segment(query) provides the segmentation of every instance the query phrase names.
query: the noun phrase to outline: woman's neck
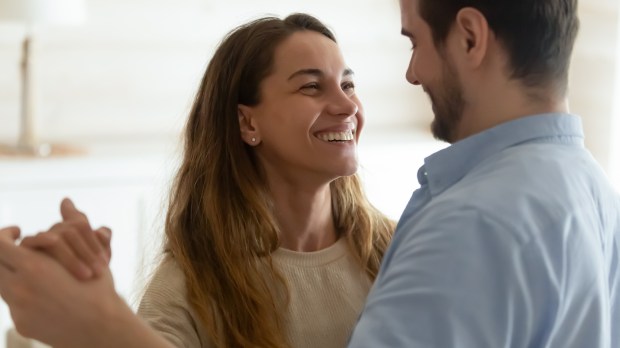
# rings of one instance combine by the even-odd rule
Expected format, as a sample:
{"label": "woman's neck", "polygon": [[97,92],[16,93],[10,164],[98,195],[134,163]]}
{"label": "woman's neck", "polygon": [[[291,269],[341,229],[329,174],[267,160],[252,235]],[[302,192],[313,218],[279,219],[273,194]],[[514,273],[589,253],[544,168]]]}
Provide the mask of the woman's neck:
{"label": "woman's neck", "polygon": [[323,249],[335,243],[338,238],[334,224],[331,201],[331,192],[328,184],[315,189],[310,189],[306,187],[295,187],[281,183],[271,187],[274,204],[274,213],[279,225],[281,233],[280,238],[282,247],[293,251],[310,252]]}

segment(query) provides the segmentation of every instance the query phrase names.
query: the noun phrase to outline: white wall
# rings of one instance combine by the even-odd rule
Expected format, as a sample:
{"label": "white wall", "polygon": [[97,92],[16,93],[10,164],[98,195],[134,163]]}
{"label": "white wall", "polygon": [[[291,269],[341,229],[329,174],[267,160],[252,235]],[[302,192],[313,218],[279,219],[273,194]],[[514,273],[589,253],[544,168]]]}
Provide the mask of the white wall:
{"label": "white wall", "polygon": [[612,139],[620,134],[614,132],[612,125],[614,118],[614,101],[618,95],[615,91],[615,75],[617,58],[618,32],[618,14],[619,2],[615,0],[579,0],[581,26],[574,53],[570,74],[569,92],[571,111],[582,116],[586,138],[586,145],[605,169],[609,170],[611,155]]}
{"label": "white wall", "polygon": [[[90,18],[84,26],[64,28],[56,27],[38,28],[35,34],[33,58],[35,69],[34,81],[38,91],[38,112],[41,137],[49,139],[74,139],[126,135],[171,135],[181,128],[197,85],[215,46],[224,34],[238,24],[265,14],[285,15],[293,11],[305,11],[316,15],[335,30],[348,63],[356,73],[359,92],[366,107],[369,129],[391,126],[408,126],[427,123],[431,112],[421,91],[408,85],[404,78],[409,49],[407,41],[399,36],[400,24],[397,1],[372,0],[363,2],[350,0],[329,1],[235,0],[219,1],[173,0],[87,0]],[[16,25],[0,25],[0,141],[9,141],[15,138],[18,127],[18,69],[20,40],[24,30]]]}
{"label": "white wall", "polygon": [[[87,23],[79,27],[49,27],[36,29],[33,50],[34,82],[38,92],[37,102],[40,134],[44,139],[78,141],[93,137],[98,139],[175,136],[181,128],[199,80],[215,46],[222,36],[235,25],[264,14],[284,15],[294,11],[305,11],[316,15],[334,29],[350,66],[356,71],[358,91],[366,107],[368,132],[379,132],[385,129],[428,129],[431,111],[421,89],[407,84],[404,75],[409,55],[409,43],[399,35],[400,23],[397,0],[336,1],[266,0],[86,0],[89,14]],[[581,0],[580,5],[582,28],[577,44],[571,72],[571,106],[573,111],[583,116],[587,138],[587,145],[606,169],[610,158],[614,87],[613,73],[616,60],[618,9],[618,0]],[[18,68],[23,27],[0,23],[0,142],[10,142],[16,139],[18,127],[19,76]]]}
{"label": "white wall", "polygon": [[620,190],[620,22],[619,20],[617,26],[618,32],[617,32],[616,59],[615,79],[614,98],[614,107],[612,127],[610,162],[610,175],[615,184],[617,189]]}

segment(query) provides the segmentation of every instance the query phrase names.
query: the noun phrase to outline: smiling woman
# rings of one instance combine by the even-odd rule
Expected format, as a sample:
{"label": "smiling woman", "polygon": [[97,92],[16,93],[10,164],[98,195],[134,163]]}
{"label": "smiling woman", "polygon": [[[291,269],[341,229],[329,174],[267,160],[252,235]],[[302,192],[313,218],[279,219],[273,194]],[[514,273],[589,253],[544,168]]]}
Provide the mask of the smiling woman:
{"label": "smiling woman", "polygon": [[[313,31],[300,31],[289,36],[274,50],[274,71],[261,82],[261,101],[254,106],[240,105],[242,135],[244,139],[255,138],[261,143],[251,143],[269,181],[268,185],[275,192],[280,192],[282,183],[294,183],[298,185],[315,185],[319,187],[339,176],[353,175],[358,168],[357,144],[364,122],[361,104],[355,93],[352,71],[347,68],[337,44],[329,37]],[[289,248],[297,249],[304,246],[288,245]]]}
{"label": "smiling woman", "polygon": [[[23,300],[23,287],[50,287],[30,292],[50,295],[50,302],[59,301],[54,296],[56,281],[27,270],[52,268],[54,272],[42,272],[51,277],[60,275],[57,264],[24,247],[15,247],[8,241],[16,236],[5,231],[0,244],[0,288],[16,319],[16,328],[55,346],[85,346],[84,342],[105,341],[108,346],[165,346],[160,337],[179,347],[343,347],[359,314],[393,232],[394,223],[368,203],[357,175],[357,146],[364,122],[361,104],[356,95],[352,72],[346,65],[333,34],[313,16],[296,14],[283,18],[265,17],[238,27],[225,37],[208,65],[187,122],[183,159],[174,182],[165,224],[165,249],[163,258],[144,295],[137,313],[156,331],[147,330],[116,297],[108,277],[84,283],[62,281],[76,293],[88,294],[86,287],[97,287],[99,303],[77,303],[86,297],[72,296],[47,317],[71,327],[72,334],[47,329],[49,325],[35,327],[28,313],[40,312],[31,308],[45,299]],[[52,233],[69,242],[81,238],[73,225],[39,235],[39,240]],[[109,313],[92,320],[83,320],[83,313]],[[35,246],[36,237],[26,244]],[[39,263],[37,267],[23,263]]]}

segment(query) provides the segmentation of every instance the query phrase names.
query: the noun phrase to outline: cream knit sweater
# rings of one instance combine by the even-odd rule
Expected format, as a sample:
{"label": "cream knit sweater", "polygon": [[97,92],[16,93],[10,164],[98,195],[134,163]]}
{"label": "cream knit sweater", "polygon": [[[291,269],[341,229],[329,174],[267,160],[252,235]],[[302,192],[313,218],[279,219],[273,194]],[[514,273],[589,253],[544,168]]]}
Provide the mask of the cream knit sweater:
{"label": "cream knit sweater", "polygon": [[[274,262],[288,282],[290,301],[288,309],[284,317],[284,327],[289,341],[294,348],[344,348],[360,313],[371,286],[371,281],[354,259],[343,237],[338,242],[327,248],[316,252],[304,253],[281,249],[277,250],[273,255]],[[140,316],[177,347],[200,348],[214,347],[207,338],[206,332],[194,311],[190,308],[186,298],[186,290],[183,273],[175,262],[169,259],[162,263],[148,286],[138,310]]]}

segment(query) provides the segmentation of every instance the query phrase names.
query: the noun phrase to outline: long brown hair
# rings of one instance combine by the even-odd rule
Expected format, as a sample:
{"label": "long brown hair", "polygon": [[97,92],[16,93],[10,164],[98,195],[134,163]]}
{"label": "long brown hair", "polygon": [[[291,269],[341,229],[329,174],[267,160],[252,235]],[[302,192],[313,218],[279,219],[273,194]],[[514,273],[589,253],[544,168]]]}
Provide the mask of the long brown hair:
{"label": "long brown hair", "polygon": [[[185,130],[183,159],[172,189],[165,225],[166,249],[184,271],[190,304],[199,316],[214,344],[219,347],[288,347],[281,323],[282,304],[275,300],[274,283],[286,286],[286,282],[272,264],[271,253],[279,247],[279,232],[267,186],[259,171],[252,148],[242,141],[237,110],[238,104],[255,105],[260,101],[259,84],[272,70],[274,50],[283,40],[295,32],[305,30],[318,32],[335,41],[334,35],[316,18],[303,14],[294,14],[283,19],[268,17],[250,22],[235,29],[223,39],[208,66],[195,99]],[[376,276],[380,262],[394,228],[394,223],[385,217],[367,201],[357,175],[339,178],[331,183],[334,216],[336,227],[346,238],[356,258],[372,279]]]}

